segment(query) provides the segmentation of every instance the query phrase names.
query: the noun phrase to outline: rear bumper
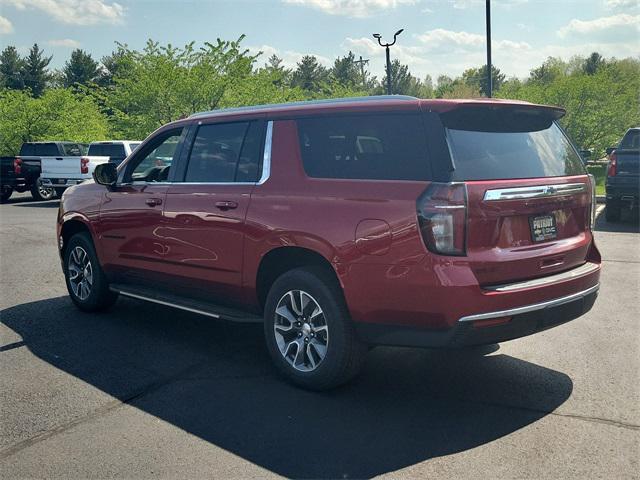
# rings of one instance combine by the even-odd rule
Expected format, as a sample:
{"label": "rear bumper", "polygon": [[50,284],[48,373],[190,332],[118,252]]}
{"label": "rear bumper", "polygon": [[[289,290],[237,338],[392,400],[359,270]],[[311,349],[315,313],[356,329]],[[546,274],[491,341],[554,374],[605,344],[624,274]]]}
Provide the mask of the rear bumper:
{"label": "rear bumper", "polygon": [[608,178],[605,186],[606,190],[606,203],[612,205],[638,205],[640,196],[640,178],[636,176],[630,176],[621,178],[611,177]]}
{"label": "rear bumper", "polygon": [[87,179],[78,179],[56,178],[41,178],[41,182],[43,186],[47,187],[56,188],[65,188],[79,184],[85,181]]}
{"label": "rear bumper", "polygon": [[[357,323],[357,330],[361,339],[368,343],[378,345],[453,348],[496,343],[526,336],[566,323],[579,317],[588,312],[594,304],[599,290],[599,283],[587,289],[576,293],[535,304],[525,305],[506,310],[496,311],[462,317],[452,329],[436,331],[412,327],[375,324]],[[504,319],[506,316],[510,319],[503,324],[490,324],[493,319]]]}

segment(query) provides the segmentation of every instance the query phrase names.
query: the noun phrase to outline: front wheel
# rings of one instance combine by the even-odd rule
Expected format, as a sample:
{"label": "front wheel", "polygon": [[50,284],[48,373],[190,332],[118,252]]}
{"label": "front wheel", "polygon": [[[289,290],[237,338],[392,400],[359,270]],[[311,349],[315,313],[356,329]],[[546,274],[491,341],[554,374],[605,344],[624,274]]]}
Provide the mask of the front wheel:
{"label": "front wheel", "polygon": [[90,312],[103,310],[113,305],[118,295],[110,290],[107,279],[99,263],[90,235],[83,231],[72,236],[67,245],[64,252],[64,271],[67,288],[72,301],[81,310]]}
{"label": "front wheel", "polygon": [[45,201],[50,200],[54,198],[56,194],[54,189],[50,187],[45,187],[41,181],[39,177],[31,188],[31,194],[34,200],[41,201]]}
{"label": "front wheel", "polygon": [[268,350],[277,368],[288,380],[301,387],[313,390],[327,390],[347,382],[360,371],[367,348],[357,338],[342,294],[334,278],[322,268],[308,268],[289,271],[278,278],[271,288],[267,297],[265,309],[265,334]]}

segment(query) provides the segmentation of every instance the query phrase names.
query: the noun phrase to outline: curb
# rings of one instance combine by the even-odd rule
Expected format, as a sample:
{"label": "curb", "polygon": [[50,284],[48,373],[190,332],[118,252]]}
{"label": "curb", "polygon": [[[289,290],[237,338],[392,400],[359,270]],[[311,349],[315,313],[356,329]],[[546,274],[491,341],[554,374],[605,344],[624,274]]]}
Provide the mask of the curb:
{"label": "curb", "polygon": [[596,203],[602,204],[606,203],[606,199],[605,195],[596,195]]}

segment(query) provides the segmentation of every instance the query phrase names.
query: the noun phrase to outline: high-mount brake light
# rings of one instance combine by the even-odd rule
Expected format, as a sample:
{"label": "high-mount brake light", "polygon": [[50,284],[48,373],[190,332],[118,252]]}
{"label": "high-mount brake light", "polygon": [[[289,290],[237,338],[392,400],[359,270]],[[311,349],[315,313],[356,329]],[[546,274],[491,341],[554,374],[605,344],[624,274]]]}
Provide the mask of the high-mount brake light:
{"label": "high-mount brake light", "polygon": [[464,256],[466,252],[467,193],[465,183],[439,183],[433,182],[417,200],[417,213],[421,236],[428,250],[441,255]]}

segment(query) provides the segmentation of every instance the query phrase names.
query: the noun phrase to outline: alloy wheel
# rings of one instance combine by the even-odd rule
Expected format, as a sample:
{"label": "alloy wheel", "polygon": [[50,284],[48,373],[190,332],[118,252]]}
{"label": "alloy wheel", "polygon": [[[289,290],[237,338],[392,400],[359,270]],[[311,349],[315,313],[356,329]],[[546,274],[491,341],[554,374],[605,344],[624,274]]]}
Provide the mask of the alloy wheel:
{"label": "alloy wheel", "polygon": [[86,251],[80,246],[75,246],[69,256],[68,269],[69,281],[73,292],[77,298],[84,301],[89,297],[93,283],[93,268],[89,257]]}
{"label": "alloy wheel", "polygon": [[275,310],[274,332],[277,345],[284,359],[294,368],[299,371],[308,372],[315,370],[319,366],[326,356],[329,340],[329,332],[324,313],[318,302],[307,292],[300,290],[291,290],[284,294],[279,301]]}

